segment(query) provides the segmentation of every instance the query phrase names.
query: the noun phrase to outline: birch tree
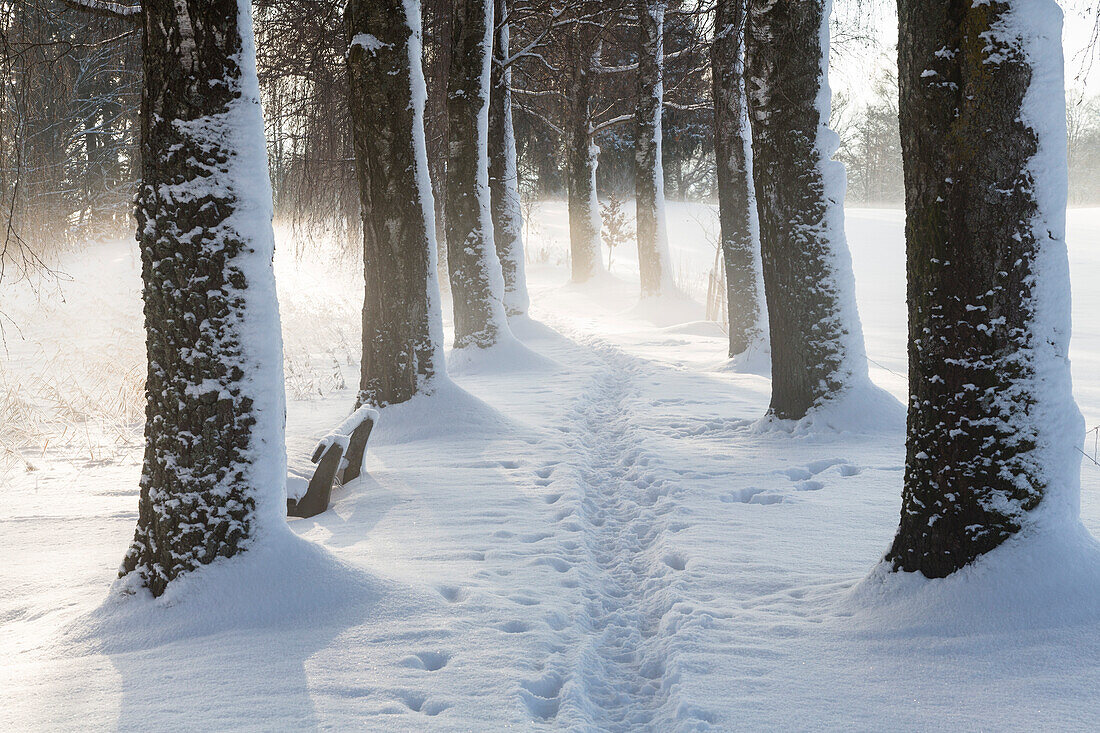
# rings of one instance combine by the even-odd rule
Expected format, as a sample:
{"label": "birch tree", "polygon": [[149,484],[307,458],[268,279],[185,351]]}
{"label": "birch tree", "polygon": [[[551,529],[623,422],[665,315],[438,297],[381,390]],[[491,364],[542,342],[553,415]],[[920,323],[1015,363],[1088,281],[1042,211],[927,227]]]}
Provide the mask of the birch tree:
{"label": "birch tree", "polygon": [[446,225],[449,274],[454,307],[455,348],[491,346],[510,333],[503,304],[504,290],[503,276],[494,241],[488,174],[488,119],[494,12],[493,0],[455,0],[447,106],[449,147],[446,176]]}
{"label": "birch tree", "polygon": [[358,404],[388,405],[402,402],[430,389],[434,378],[446,372],[442,352],[442,323],[436,267],[434,205],[428,173],[424,129],[425,84],[421,64],[420,9],[418,0],[350,0],[345,11],[345,29],[350,50],[347,58],[352,131],[363,220],[364,265],[363,350]]}
{"label": "birch tree", "polygon": [[906,187],[910,394],[905,481],[900,527],[887,557],[896,569],[938,578],[954,572],[1026,528],[1063,530],[1078,515],[1081,418],[1072,398],[1067,353],[1070,331],[1069,280],[1065,240],[1066,132],[1060,10],[1053,0],[1002,0],[975,4],[967,0],[900,0],[899,51],[901,125]]}
{"label": "birch tree", "polygon": [[866,361],[855,302],[851,264],[843,229],[844,174],[842,165],[830,159],[838,146],[836,136],[828,129],[829,93],[827,78],[829,0],[749,0],[746,39],[747,83],[753,139],[753,172],[760,226],[763,273],[769,323],[772,360],[772,392],[770,412],[781,419],[798,419],[830,398],[839,396],[858,378],[866,379]]}
{"label": "birch tree", "polygon": [[758,287],[759,233],[750,166],[751,134],[748,128],[744,73],[744,40],[746,0],[715,0],[715,36],[711,51],[714,109],[714,137],[721,245],[727,291],[729,354],[731,358],[743,353],[761,338],[761,294]]}

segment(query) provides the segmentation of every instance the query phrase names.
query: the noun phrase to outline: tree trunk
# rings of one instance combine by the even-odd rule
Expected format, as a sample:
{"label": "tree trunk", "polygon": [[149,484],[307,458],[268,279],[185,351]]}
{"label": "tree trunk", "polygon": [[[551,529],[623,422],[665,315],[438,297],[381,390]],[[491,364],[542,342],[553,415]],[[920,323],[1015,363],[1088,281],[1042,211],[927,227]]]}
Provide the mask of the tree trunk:
{"label": "tree trunk", "polygon": [[424,78],[422,74],[419,2],[414,0],[350,0],[345,11],[345,28],[349,43],[348,63],[351,120],[363,219],[365,297],[363,311],[363,353],[358,404],[388,405],[402,402],[429,388],[436,374],[446,374],[442,353],[442,326],[436,270],[435,224],[424,132]]}
{"label": "tree trunk", "polygon": [[524,264],[523,223],[518,184],[517,154],[512,115],[511,82],[511,66],[506,64],[510,55],[508,9],[508,0],[495,0],[496,22],[491,83],[489,119],[489,182],[491,195],[494,239],[504,278],[504,304],[507,315],[523,315],[527,313],[529,303]]}
{"label": "tree trunk", "polygon": [[493,36],[493,0],[456,0],[455,7],[447,106],[449,144],[446,177],[446,223],[449,272],[454,310],[455,348],[492,346],[509,330],[503,305],[504,287],[500,262],[495,248],[488,176],[488,127],[489,83]]}
{"label": "tree trunk", "polygon": [[1001,544],[1031,521],[1041,503],[1051,506],[1051,491],[1060,493],[1050,510],[1078,516],[1080,417],[1071,395],[1067,354],[1069,335],[1068,265],[1064,239],[1064,213],[1066,202],[1064,92],[1060,11],[1052,0],[1003,0],[980,4],[962,0],[902,0],[899,4],[899,74],[906,197],[910,395],[905,482],[900,528],[887,558],[896,569],[943,578]]}
{"label": "tree trunk", "polygon": [[664,33],[665,0],[637,0],[636,7],[639,22],[640,44],[638,59],[638,102],[635,115],[636,132],[635,139],[636,225],[641,291],[643,297],[654,296],[673,289],[666,223],[662,147]]}
{"label": "tree trunk", "polygon": [[281,338],[272,267],[271,195],[254,60],[250,7],[246,0],[210,0],[200,3],[148,0],[144,2],[142,126],[142,180],[137,203],[138,237],[142,253],[148,364],[146,439],[137,531],[119,573],[133,574],[157,596],[180,574],[244,550],[263,524],[285,521],[284,403]]}
{"label": "tree trunk", "polygon": [[439,288],[445,297],[450,296],[450,284],[447,268],[446,217],[445,204],[446,200],[447,134],[446,93],[451,59],[453,0],[421,0],[422,32],[422,71],[426,79],[427,95],[425,103],[424,122],[428,164],[434,200],[437,277]]}
{"label": "tree trunk", "polygon": [[585,24],[578,24],[571,32],[573,67],[571,90],[569,97],[566,137],[567,151],[567,186],[572,278],[574,282],[585,282],[602,270],[601,220],[596,189],[596,172],[599,150],[593,138],[592,127],[592,107],[599,50],[598,42],[594,38],[594,31]]}
{"label": "tree trunk", "polygon": [[737,356],[761,339],[761,296],[758,285],[759,232],[752,187],[750,164],[750,140],[745,97],[743,52],[746,0],[717,0],[715,11],[716,34],[712,48],[713,92],[715,111],[715,145],[720,227],[720,241],[726,279],[729,331],[729,357]]}
{"label": "tree trunk", "polygon": [[809,410],[848,386],[857,369],[865,375],[866,367],[854,297],[850,258],[843,232],[844,167],[830,160],[836,148],[836,137],[828,128],[827,45],[828,0],[750,0],[746,42],[749,100],[752,126],[754,179],[760,225],[762,260],[772,353],[772,413],[782,419],[801,419]]}

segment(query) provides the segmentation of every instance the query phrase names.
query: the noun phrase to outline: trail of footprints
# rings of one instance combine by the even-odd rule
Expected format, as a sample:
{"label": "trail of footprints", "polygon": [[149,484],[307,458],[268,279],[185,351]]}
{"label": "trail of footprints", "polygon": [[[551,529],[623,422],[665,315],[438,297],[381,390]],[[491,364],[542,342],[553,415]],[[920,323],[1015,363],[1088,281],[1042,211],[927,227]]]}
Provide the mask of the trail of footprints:
{"label": "trail of footprints", "polygon": [[[493,532],[495,564],[544,569],[544,581],[579,591],[581,607],[568,614],[555,610],[536,611],[546,594],[489,583],[485,589],[503,603],[493,609],[515,609],[492,627],[505,636],[540,633],[537,646],[544,659],[533,664],[533,673],[517,680],[517,696],[534,723],[578,725],[608,731],[654,729],[662,712],[676,709],[676,674],[669,675],[668,636],[676,634],[676,623],[663,630],[661,622],[678,600],[673,588],[690,565],[690,558],[668,547],[667,537],[687,526],[672,519],[675,502],[669,500],[671,483],[660,475],[658,462],[644,450],[632,417],[632,382],[639,364],[612,347],[594,343],[592,348],[606,363],[597,372],[590,390],[567,412],[560,427],[565,459],[531,469],[527,483],[537,490],[536,500],[546,504],[555,531],[519,532],[503,529]],[[821,490],[823,472],[849,478],[861,469],[844,459],[827,459],[771,472],[787,481],[783,487],[737,489],[718,497],[726,503],[778,504],[796,492]],[[450,653],[429,649],[400,659],[399,665],[431,674],[447,668]],[[444,711],[449,705],[416,691],[398,692],[408,710],[431,716]],[[436,590],[447,603],[463,604],[471,597],[467,588],[441,584]],[[462,464],[477,467],[523,470],[521,462],[504,460]],[[474,573],[483,579],[512,573],[506,566]],[[485,562],[488,550],[461,553],[463,559]],[[720,421],[720,425],[702,425],[701,429],[738,426],[744,421]],[[699,433],[696,426],[676,428],[686,436]],[[711,721],[709,712],[693,711],[699,721]],[[557,721],[566,708],[570,712],[567,721]],[[505,523],[508,512],[494,512]]]}
{"label": "trail of footprints", "polygon": [[[591,388],[566,415],[563,442],[568,462],[534,468],[533,481],[545,503],[556,509],[551,516],[560,532],[515,537],[521,542],[544,543],[529,562],[559,574],[563,588],[580,588],[580,607],[568,618],[548,617],[548,626],[556,633],[539,674],[519,681],[519,696],[534,722],[552,723],[568,708],[570,721],[606,731],[645,728],[669,699],[672,687],[662,682],[667,664],[658,636],[661,619],[672,604],[664,593],[675,575],[687,567],[687,558],[663,548],[669,488],[652,467],[652,458],[637,447],[639,441],[630,417],[631,379],[637,367],[618,351],[596,345],[596,351],[609,364],[596,375]],[[518,603],[535,600],[520,596]]]}
{"label": "trail of footprints", "polygon": [[837,458],[812,461],[802,466],[773,470],[770,475],[786,478],[790,483],[786,486],[760,488],[755,486],[733,490],[719,497],[725,503],[744,503],[766,505],[777,504],[789,499],[791,490],[798,492],[817,491],[825,488],[825,482],[817,477],[835,467],[836,474],[842,477],[849,477],[857,475],[861,472],[861,468],[844,459]]}

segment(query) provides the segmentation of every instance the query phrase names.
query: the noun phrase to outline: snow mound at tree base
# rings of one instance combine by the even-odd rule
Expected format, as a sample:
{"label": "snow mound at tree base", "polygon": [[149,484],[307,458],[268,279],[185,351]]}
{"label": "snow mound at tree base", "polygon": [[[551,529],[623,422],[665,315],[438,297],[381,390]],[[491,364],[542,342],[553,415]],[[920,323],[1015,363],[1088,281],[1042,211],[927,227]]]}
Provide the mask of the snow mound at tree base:
{"label": "snow mound at tree base", "polygon": [[435,377],[428,391],[405,402],[381,408],[378,422],[372,433],[368,453],[372,446],[401,444],[419,441],[478,436],[493,436],[521,430],[520,426],[492,407],[445,377]]}
{"label": "snow mound at tree base", "polygon": [[561,365],[549,358],[532,350],[511,334],[503,335],[497,343],[487,348],[472,346],[451,350],[447,359],[448,373],[457,376],[495,374],[509,374],[519,372],[545,372],[561,370]]}
{"label": "snow mound at tree base", "polygon": [[279,633],[309,635],[323,629],[342,628],[370,614],[391,613],[392,599],[397,597],[395,585],[338,560],[322,547],[299,537],[285,527],[278,527],[261,536],[244,552],[188,573],[171,582],[162,597],[154,598],[132,576],[116,581],[108,597],[100,607],[73,622],[61,635],[59,644],[109,654],[123,653],[216,635],[272,631]]}
{"label": "snow mound at tree base", "polygon": [[859,628],[872,635],[907,636],[957,636],[1093,624],[1100,620],[1100,544],[1078,521],[1059,528],[1026,529],[966,567],[943,579],[929,579],[918,573],[893,572],[889,563],[880,563],[867,578],[855,586],[841,604]]}
{"label": "snow mound at tree base", "polygon": [[771,360],[770,345],[766,339],[759,339],[753,343],[742,353],[728,359],[718,366],[714,371],[736,374],[751,374],[771,378]]}
{"label": "snow mound at tree base", "polygon": [[754,424],[753,431],[758,433],[775,432],[785,432],[797,436],[825,433],[882,434],[904,432],[906,416],[905,406],[889,393],[872,383],[869,378],[863,378],[846,387],[837,395],[812,408],[806,416],[799,420],[783,420],[771,415],[763,417]]}

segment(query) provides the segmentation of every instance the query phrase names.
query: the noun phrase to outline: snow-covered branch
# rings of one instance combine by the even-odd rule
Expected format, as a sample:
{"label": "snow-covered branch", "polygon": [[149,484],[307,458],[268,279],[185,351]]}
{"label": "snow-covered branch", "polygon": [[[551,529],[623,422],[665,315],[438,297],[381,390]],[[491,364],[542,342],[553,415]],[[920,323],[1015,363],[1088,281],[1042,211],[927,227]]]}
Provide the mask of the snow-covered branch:
{"label": "snow-covered branch", "polygon": [[664,107],[682,111],[687,111],[706,110],[713,109],[711,105],[703,103],[685,104],[680,104],[666,100],[665,99],[663,104]]}
{"label": "snow-covered branch", "polygon": [[63,0],[70,6],[98,14],[116,17],[135,18],[143,12],[140,4],[128,4],[104,0]]}
{"label": "snow-covered branch", "polygon": [[635,119],[635,115],[631,113],[612,118],[593,126],[590,130],[590,134],[593,135],[615,126],[631,121]]}

